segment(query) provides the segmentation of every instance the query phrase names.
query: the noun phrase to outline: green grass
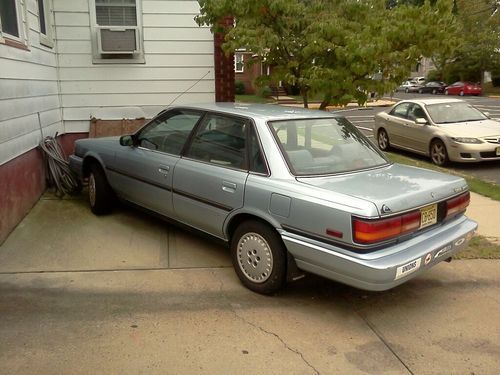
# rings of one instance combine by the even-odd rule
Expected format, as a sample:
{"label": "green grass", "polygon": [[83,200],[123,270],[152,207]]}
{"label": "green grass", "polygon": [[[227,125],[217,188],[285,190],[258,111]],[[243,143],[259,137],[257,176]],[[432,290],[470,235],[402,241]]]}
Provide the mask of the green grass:
{"label": "green grass", "polygon": [[264,103],[262,104],[268,103],[272,103],[275,101],[271,98],[265,98],[255,95],[236,95],[235,98],[236,102],[245,103]]}
{"label": "green grass", "polygon": [[471,240],[467,249],[454,255],[453,259],[500,259],[500,244],[490,240],[486,237],[479,235],[475,235]]}
{"label": "green grass", "polygon": [[492,83],[490,82],[483,84],[483,95],[500,95],[500,87],[493,87]]}
{"label": "green grass", "polygon": [[390,152],[386,152],[387,157],[392,161],[397,163],[419,167],[459,176],[465,178],[471,191],[477,193],[495,200],[500,201],[500,186],[486,181],[481,180],[475,177],[437,166],[429,162],[414,159],[398,154]]}

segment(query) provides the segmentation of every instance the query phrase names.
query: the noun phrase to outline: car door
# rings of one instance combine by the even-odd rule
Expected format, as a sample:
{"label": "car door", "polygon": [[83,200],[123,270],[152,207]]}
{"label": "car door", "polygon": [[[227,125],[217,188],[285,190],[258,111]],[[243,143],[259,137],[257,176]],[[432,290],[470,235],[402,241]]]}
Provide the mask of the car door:
{"label": "car door", "polygon": [[384,127],[388,133],[389,139],[391,144],[397,146],[403,147],[407,147],[408,141],[408,136],[406,133],[406,126],[408,122],[407,115],[408,111],[410,107],[411,103],[407,102],[403,102],[395,106],[388,114],[384,122],[385,122]]}
{"label": "car door", "polygon": [[[416,151],[420,153],[426,153],[428,147],[430,130],[429,129],[429,120],[427,115],[421,106],[413,102],[408,110],[407,116],[408,120],[405,126],[406,126],[406,132],[408,145],[411,149]],[[418,118],[422,118],[426,120],[428,124],[427,125],[415,123]]]}
{"label": "car door", "polygon": [[167,216],[173,216],[172,195],[172,185],[174,169],[180,157],[181,152],[192,130],[202,116],[202,112],[184,109],[172,109],[162,114],[152,121],[133,136],[134,145],[121,147],[116,154],[110,180],[117,193],[126,199],[146,208]]}
{"label": "car door", "polygon": [[223,237],[223,224],[230,212],[243,206],[245,186],[248,175],[247,134],[252,123],[247,119],[218,114],[209,114],[205,116],[195,132],[185,153],[176,165],[173,180],[173,205],[176,216],[179,220],[218,237]]}

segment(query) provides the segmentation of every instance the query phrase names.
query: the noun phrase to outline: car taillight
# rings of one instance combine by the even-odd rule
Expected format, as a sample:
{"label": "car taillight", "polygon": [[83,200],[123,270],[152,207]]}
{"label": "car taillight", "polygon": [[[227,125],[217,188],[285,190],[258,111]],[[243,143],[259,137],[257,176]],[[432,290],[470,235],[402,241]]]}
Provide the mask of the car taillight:
{"label": "car taillight", "polygon": [[471,193],[467,192],[459,196],[446,201],[446,217],[448,217],[455,214],[466,210],[470,202],[470,194]]}
{"label": "car taillight", "polygon": [[380,219],[370,220],[358,218],[353,218],[353,238],[357,243],[370,244],[386,240],[418,230],[420,226],[421,215],[420,211],[414,211],[409,213],[402,215],[385,219]]}

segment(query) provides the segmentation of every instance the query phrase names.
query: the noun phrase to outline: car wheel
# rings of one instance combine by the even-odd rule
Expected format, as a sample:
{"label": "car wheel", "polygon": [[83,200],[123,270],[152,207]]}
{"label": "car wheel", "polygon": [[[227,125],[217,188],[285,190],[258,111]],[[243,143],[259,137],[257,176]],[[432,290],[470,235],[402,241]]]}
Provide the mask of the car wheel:
{"label": "car wheel", "polygon": [[111,212],[114,201],[114,193],[108,182],[103,170],[98,164],[92,164],[90,168],[90,173],[88,181],[88,195],[90,207],[92,212],[97,215],[102,215]]}
{"label": "car wheel", "polygon": [[462,91],[460,91],[459,95],[462,96],[464,96],[464,92]]}
{"label": "car wheel", "polygon": [[439,166],[443,166],[447,164],[449,160],[447,152],[446,147],[442,141],[440,140],[435,140],[431,143],[430,150],[430,155],[433,163]]}
{"label": "car wheel", "polygon": [[432,93],[434,95],[437,93],[435,88],[434,90],[433,88]]}
{"label": "car wheel", "polygon": [[449,94],[448,90],[445,90],[444,94],[446,95],[450,95]]}
{"label": "car wheel", "polygon": [[384,151],[388,150],[390,147],[389,138],[387,132],[386,133],[385,129],[380,129],[378,133],[377,140],[379,148],[380,149]]}
{"label": "car wheel", "polygon": [[262,222],[251,220],[244,222],[238,226],[231,238],[231,255],[234,268],[239,279],[246,287],[255,292],[263,294],[270,294],[276,292],[284,286],[286,281],[286,249],[281,239],[275,230]]}

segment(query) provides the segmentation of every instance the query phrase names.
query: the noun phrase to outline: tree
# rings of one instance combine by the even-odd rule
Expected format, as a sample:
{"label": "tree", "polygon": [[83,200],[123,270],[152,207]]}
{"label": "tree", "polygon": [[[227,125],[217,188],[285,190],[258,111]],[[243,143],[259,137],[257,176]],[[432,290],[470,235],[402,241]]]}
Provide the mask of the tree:
{"label": "tree", "polygon": [[[418,6],[402,3],[392,7],[385,0],[200,0],[200,15],[195,18],[199,24],[211,25],[212,31],[221,31],[219,20],[228,15],[235,16],[236,26],[227,30],[224,48],[228,53],[238,48],[245,48],[257,54],[270,65],[274,66],[272,78],[299,87],[307,108],[309,93],[324,93],[323,108],[330,103],[344,104],[354,99],[361,103],[366,101],[368,92],[384,93],[394,88],[407,74],[420,57],[435,50],[440,45],[434,41],[441,38],[453,5],[453,0],[444,0],[426,1]],[[377,75],[382,79],[373,79]]]}

